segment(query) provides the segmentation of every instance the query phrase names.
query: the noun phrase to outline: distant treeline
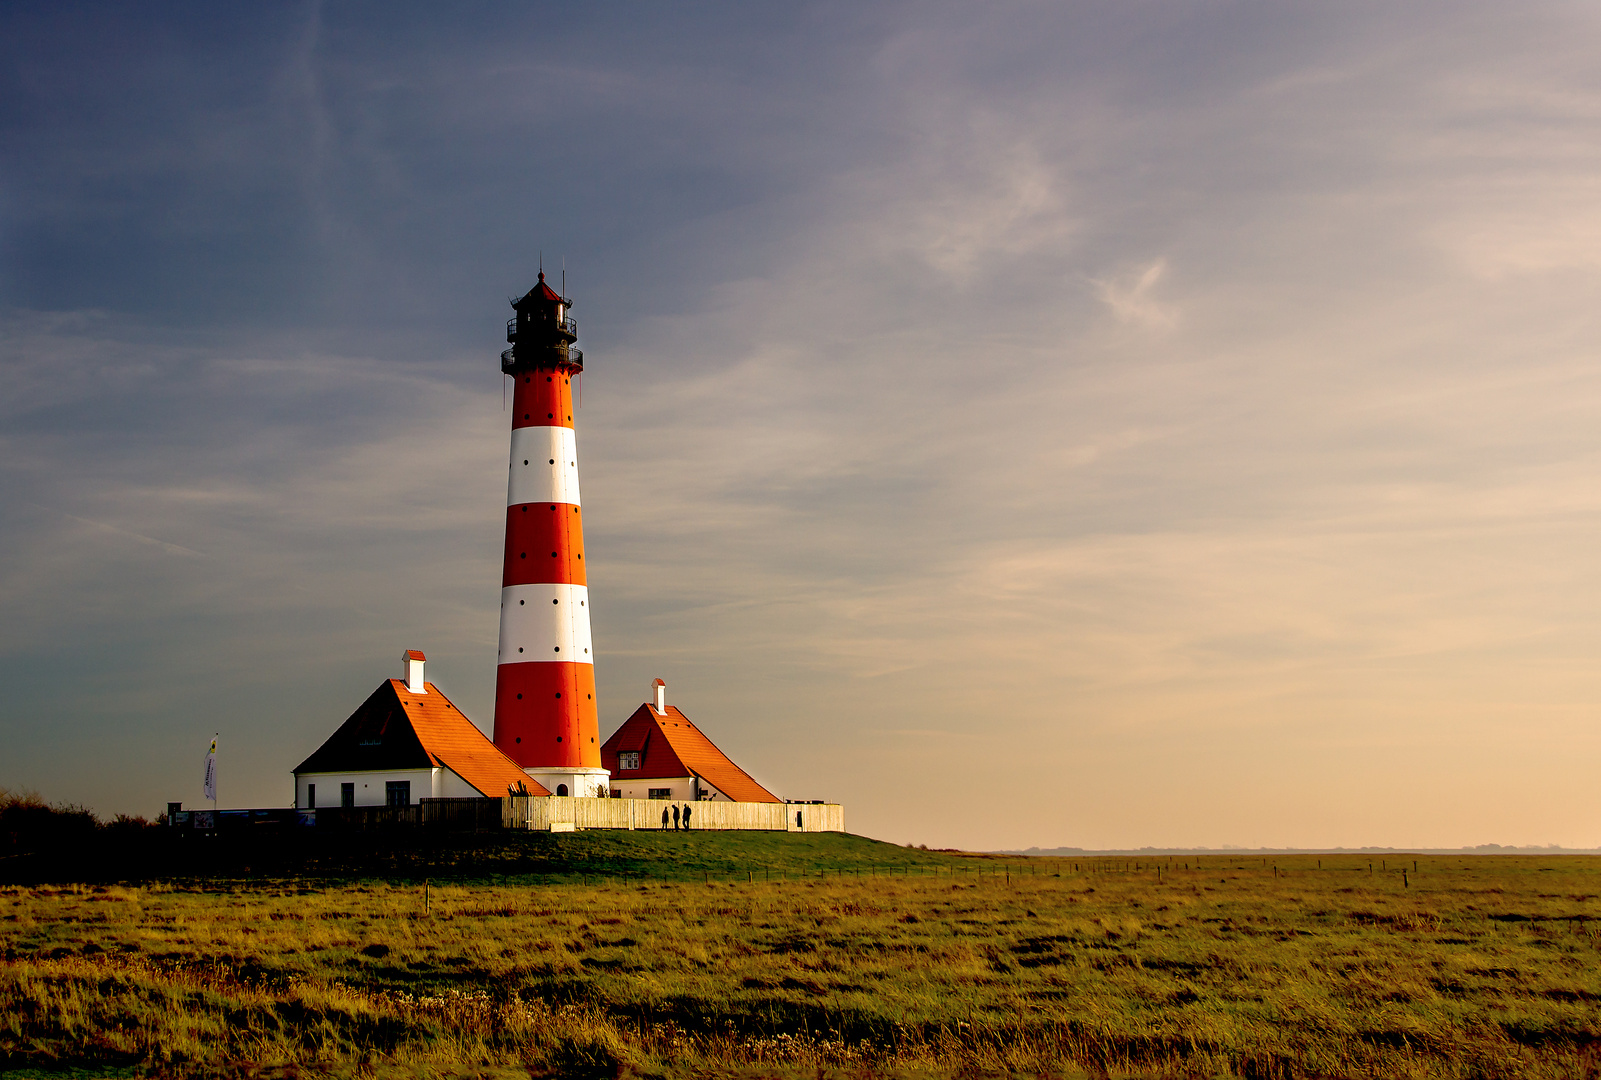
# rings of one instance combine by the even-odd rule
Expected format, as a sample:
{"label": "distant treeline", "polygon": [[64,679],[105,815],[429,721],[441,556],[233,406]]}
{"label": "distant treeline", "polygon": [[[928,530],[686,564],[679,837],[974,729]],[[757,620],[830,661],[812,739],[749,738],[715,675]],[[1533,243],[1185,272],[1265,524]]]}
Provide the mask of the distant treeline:
{"label": "distant treeline", "polygon": [[120,814],[108,820],[101,820],[89,809],[80,805],[64,803],[49,804],[36,792],[0,788],[0,858],[13,858],[30,854],[54,852],[72,848],[98,847],[107,842],[125,842],[156,828],[158,824],[144,818]]}

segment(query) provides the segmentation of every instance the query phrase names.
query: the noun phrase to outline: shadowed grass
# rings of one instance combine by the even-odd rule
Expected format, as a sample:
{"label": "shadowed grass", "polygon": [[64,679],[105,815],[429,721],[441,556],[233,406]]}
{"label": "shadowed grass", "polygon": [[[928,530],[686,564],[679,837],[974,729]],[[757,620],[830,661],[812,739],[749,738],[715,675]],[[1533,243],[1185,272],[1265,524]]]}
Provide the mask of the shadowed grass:
{"label": "shadowed grass", "polygon": [[517,1075],[810,1075],[823,1071],[1050,1075],[1592,1077],[1601,1058],[1601,968],[1595,919],[1601,919],[1601,858],[1499,857],[1406,860],[1407,881],[1354,857],[1251,860],[1152,861],[971,860],[876,845],[880,860],[767,880],[748,867],[736,834],[634,840],[634,849],[579,833],[586,869],[644,845],[701,845],[702,881],[654,881],[610,875],[588,885],[489,882],[430,885],[426,914],[421,886],[374,882],[42,887],[0,889],[0,1058],[8,1068],[77,1067],[366,1071],[514,1070]]}

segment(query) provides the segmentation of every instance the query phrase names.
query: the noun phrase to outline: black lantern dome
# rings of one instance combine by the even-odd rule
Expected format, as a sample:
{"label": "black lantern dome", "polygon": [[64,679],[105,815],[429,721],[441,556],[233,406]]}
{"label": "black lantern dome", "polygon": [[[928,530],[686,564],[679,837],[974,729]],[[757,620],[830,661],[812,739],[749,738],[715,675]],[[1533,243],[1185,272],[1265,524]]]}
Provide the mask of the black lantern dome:
{"label": "black lantern dome", "polygon": [[536,286],[521,298],[511,302],[517,316],[507,322],[507,342],[513,346],[501,354],[503,372],[511,374],[534,369],[583,370],[583,353],[572,345],[576,340],[576,323],[568,314],[572,302],[549,287],[541,270]]}

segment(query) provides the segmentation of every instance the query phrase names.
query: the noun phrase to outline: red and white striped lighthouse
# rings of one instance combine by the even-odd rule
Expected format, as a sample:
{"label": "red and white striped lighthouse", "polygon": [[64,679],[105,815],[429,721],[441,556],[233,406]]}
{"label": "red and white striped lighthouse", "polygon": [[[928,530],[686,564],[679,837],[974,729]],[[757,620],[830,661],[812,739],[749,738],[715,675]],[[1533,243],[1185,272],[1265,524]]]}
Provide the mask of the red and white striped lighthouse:
{"label": "red and white striped lighthouse", "polygon": [[507,325],[508,350],[501,354],[503,372],[515,379],[494,729],[494,743],[551,793],[559,795],[606,797],[610,773],[601,767],[590,620],[572,406],[572,380],[583,368],[582,353],[574,347],[577,326],[567,314],[570,302],[548,286],[541,271],[538,284],[513,305],[517,315]]}

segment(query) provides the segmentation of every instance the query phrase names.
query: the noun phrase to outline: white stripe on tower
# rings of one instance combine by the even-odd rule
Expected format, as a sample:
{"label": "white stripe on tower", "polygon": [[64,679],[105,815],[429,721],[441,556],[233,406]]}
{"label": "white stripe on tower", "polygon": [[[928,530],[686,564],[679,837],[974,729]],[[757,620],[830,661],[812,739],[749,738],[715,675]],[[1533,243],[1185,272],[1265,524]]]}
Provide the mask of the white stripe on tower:
{"label": "white stripe on tower", "polygon": [[507,506],[529,503],[562,503],[580,505],[575,432],[570,426],[531,426],[514,428],[512,434]]}
{"label": "white stripe on tower", "polygon": [[534,584],[504,587],[502,592],[499,663],[554,662],[592,663],[590,623],[587,605],[587,587],[567,584]]}

